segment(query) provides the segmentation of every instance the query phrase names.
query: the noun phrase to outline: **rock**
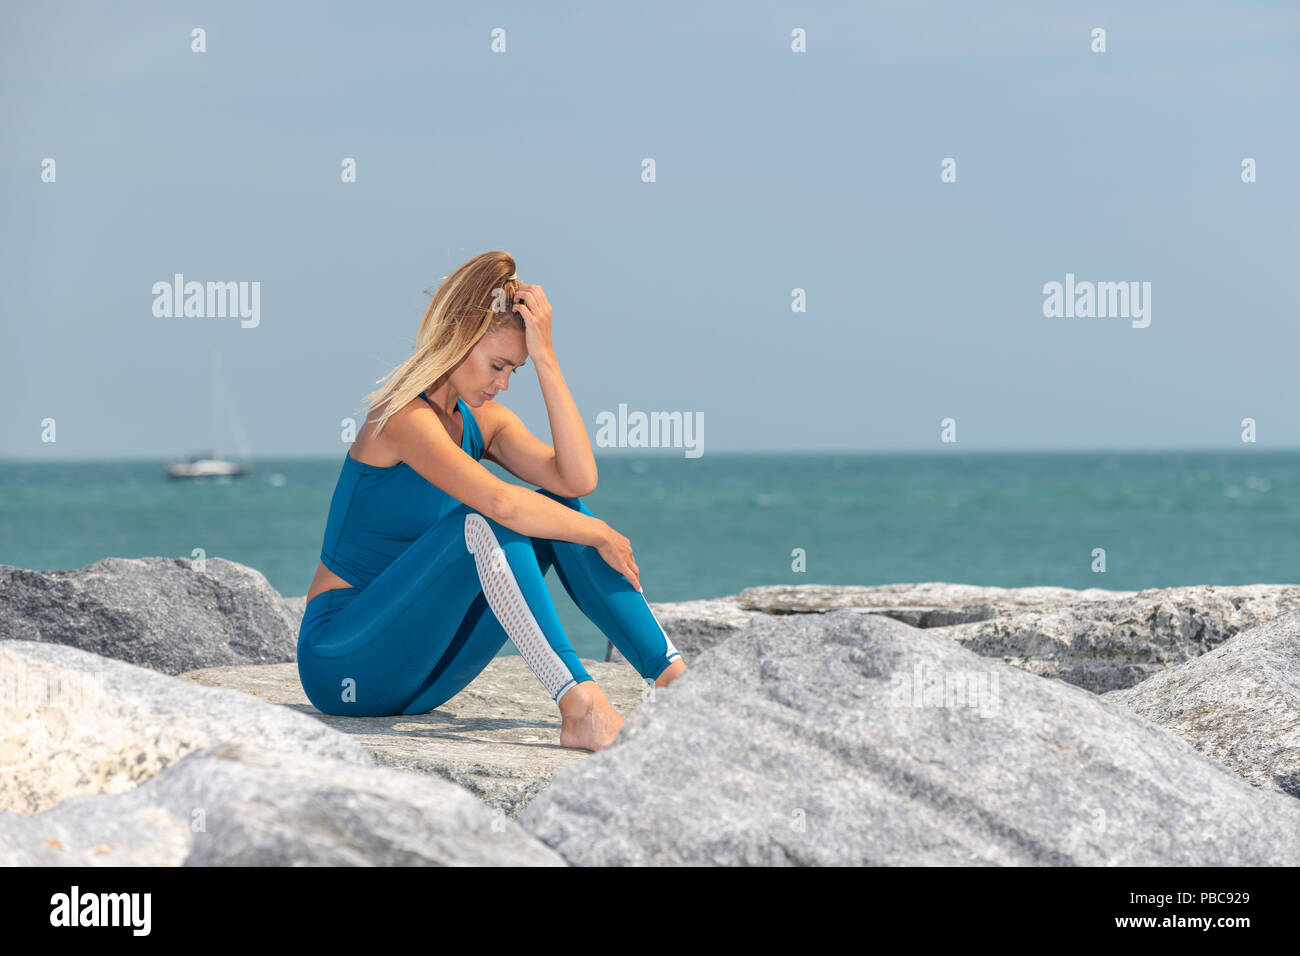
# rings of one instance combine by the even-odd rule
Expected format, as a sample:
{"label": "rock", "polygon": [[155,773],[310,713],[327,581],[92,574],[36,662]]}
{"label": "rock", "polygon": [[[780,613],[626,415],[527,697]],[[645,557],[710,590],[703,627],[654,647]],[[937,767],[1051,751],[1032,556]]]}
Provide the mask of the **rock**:
{"label": "rock", "polygon": [[229,742],[193,751],[159,775],[127,793],[74,797],[34,817],[0,812],[0,864],[8,866],[408,866],[563,866],[563,860],[508,819],[449,782],[381,767],[361,766],[311,754],[272,750]]}
{"label": "rock", "polygon": [[[258,695],[258,699],[307,715],[351,738],[372,755],[378,764],[422,774],[436,775],[457,784],[512,818],[533,798],[546,788],[557,770],[588,757],[590,752],[559,746],[560,711],[519,655],[496,657],[464,690],[431,712],[419,715],[357,718],[322,714],[309,702],[301,686],[296,664],[209,668],[181,674],[179,679]],[[583,660],[584,666],[624,717],[639,705],[647,686],[630,666]]]}
{"label": "rock", "polygon": [[734,637],[703,652],[669,688],[659,690],[631,715],[613,746],[561,771],[519,817],[520,824],[574,865],[918,865],[1293,866],[1300,862],[1300,805],[1285,795],[1257,789],[1172,734],[1079,688],[980,657],[941,635],[880,616],[844,611],[756,618]]}
{"label": "rock", "polygon": [[[1140,591],[1075,590],[1055,587],[1001,588],[929,582],[868,587],[846,587],[815,585],[754,587],[723,599],[651,606],[657,618],[687,660],[731,636],[751,618],[799,614],[817,614],[840,609],[885,616],[947,636],[973,652],[1046,676],[1055,677],[1097,693],[1132,686],[1169,665],[1184,662],[1214,648],[1243,629],[1300,607],[1300,585],[1194,586]],[[611,646],[606,659],[623,660]]]}
{"label": "rock", "polygon": [[885,615],[915,626],[926,628],[985,620],[1000,611],[1077,602],[1111,601],[1133,596],[1136,592],[1098,589],[1077,590],[1059,587],[1033,587],[1011,588],[966,585],[941,582],[926,582],[875,586],[828,586],[824,585],[766,586],[746,588],[733,599],[740,608],[770,614],[809,613],[848,608],[855,608]]}
{"label": "rock", "polygon": [[1203,585],[1142,591],[1131,597],[1110,601],[1074,601],[1061,605],[997,611],[987,620],[935,629],[933,633],[945,635],[980,655],[1020,666],[1032,673],[1058,678],[1097,694],[1132,686],[1169,666],[1201,656],[1249,627],[1300,608],[1300,586],[1264,585],[1225,587]]}
{"label": "rock", "polygon": [[1243,631],[1216,648],[1195,659],[1168,668],[1127,689],[1106,692],[1100,699],[1121,707],[1171,731],[1200,752],[1230,767],[1254,785],[1300,797],[1300,614],[1292,612]]}
{"label": "rock", "polygon": [[305,614],[306,601],[306,595],[295,597],[281,598],[286,613],[294,623],[295,633],[295,661],[296,659],[296,647],[297,631]]}
{"label": "rock", "polygon": [[283,599],[259,571],[221,558],[208,558],[201,564],[185,558],[152,557],[128,559],[109,557],[76,570],[34,571],[0,564],[0,640],[29,640],[70,646],[172,675],[206,666],[294,661],[301,613],[294,617]]}
{"label": "rock", "polygon": [[95,866],[183,866],[191,845],[190,827],[185,821],[137,796],[137,789],[122,794],[74,796],[32,817],[0,810],[0,867],[56,866],[88,867]]}
{"label": "rock", "polygon": [[310,717],[285,708],[271,706],[247,694],[199,686],[137,666],[57,644],[12,640],[0,643],[0,810],[32,815],[76,794],[121,793],[156,775],[191,751],[226,740],[252,740],[262,745],[325,756],[358,766],[374,765],[374,759],[357,742]]}

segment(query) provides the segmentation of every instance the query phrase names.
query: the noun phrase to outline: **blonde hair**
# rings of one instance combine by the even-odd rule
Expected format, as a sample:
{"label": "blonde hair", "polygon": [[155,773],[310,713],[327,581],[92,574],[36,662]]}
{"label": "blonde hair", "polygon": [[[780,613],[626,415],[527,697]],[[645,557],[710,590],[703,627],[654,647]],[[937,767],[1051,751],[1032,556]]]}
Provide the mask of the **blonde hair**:
{"label": "blonde hair", "polygon": [[471,258],[443,280],[425,310],[417,332],[414,354],[376,382],[386,384],[365,396],[370,408],[386,405],[375,425],[373,435],[378,436],[388,418],[458,365],[486,334],[506,328],[526,331],[522,315],[513,310],[514,295],[519,285],[514,258],[502,251],[489,251]]}

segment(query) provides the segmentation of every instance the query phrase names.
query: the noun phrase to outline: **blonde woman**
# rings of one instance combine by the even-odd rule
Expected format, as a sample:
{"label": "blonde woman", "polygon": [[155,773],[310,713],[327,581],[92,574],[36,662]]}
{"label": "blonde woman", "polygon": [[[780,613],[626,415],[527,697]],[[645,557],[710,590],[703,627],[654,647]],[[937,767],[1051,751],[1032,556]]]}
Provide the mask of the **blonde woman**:
{"label": "blonde woman", "polygon": [[[596,488],[597,472],[584,424],[561,374],[551,342],[552,310],[540,286],[519,284],[513,258],[497,250],[473,257],[442,282],[422,316],[414,354],[391,372],[370,395],[367,420],[345,458],[331,501],[320,558],[298,637],[298,666],[303,689],[319,711],[337,715],[372,716],[426,713],[456,695],[511,640],[560,709],[560,746],[600,751],[615,738],[624,721],[584,668],[566,636],[543,578],[552,565],[574,601],[647,681],[666,687],[686,666],[646,603],[629,540],[592,513],[581,499]],[[529,357],[533,360],[549,415],[554,449],[531,434],[516,415],[494,399]],[[496,463],[537,490],[502,481],[480,464],[483,457]]]}

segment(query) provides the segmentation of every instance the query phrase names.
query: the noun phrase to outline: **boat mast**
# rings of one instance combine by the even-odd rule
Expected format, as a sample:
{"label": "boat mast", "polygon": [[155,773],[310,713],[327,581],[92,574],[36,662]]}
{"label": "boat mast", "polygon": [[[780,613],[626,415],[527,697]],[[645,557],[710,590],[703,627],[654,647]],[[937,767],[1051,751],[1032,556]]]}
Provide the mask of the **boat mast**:
{"label": "boat mast", "polygon": [[212,363],[212,385],[213,407],[213,429],[212,454],[214,459],[221,459],[220,443],[222,434],[222,414],[223,400],[221,383],[219,353],[215,350],[211,353]]}

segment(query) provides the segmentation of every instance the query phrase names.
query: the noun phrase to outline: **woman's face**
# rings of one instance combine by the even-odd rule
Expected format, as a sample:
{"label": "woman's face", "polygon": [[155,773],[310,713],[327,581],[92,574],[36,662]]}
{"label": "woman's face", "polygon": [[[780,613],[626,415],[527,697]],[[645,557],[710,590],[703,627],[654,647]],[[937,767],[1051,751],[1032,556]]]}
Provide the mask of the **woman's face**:
{"label": "woman's face", "polygon": [[485,334],[457,368],[450,380],[458,394],[471,407],[478,407],[508,387],[508,381],[515,368],[523,365],[527,359],[526,337],[524,331],[507,328]]}

